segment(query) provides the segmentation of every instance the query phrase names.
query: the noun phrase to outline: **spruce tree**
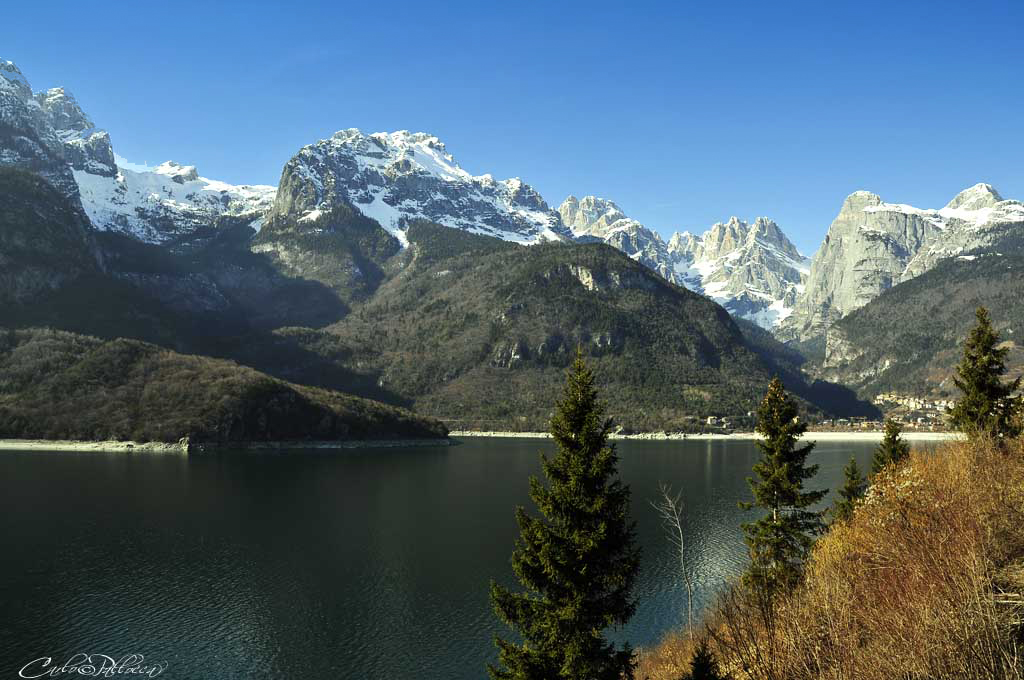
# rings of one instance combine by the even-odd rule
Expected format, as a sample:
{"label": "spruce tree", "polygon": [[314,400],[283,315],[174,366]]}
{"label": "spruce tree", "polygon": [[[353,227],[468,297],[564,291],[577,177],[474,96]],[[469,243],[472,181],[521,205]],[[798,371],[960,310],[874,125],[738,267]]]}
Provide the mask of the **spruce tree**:
{"label": "spruce tree", "polygon": [[828,490],[804,491],[804,482],[816,474],[818,465],[806,466],[806,458],[815,445],[811,442],[798,447],[799,437],[805,433],[807,425],[799,420],[797,406],[785,391],[782,382],[776,377],[771,381],[768,390],[757,411],[757,432],[764,437],[757,442],[763,456],[753,469],[758,478],[747,478],[755,500],[751,503],[740,503],[743,508],[759,507],[767,512],[761,519],[743,525],[752,563],[744,580],[758,592],[770,597],[795,585],[803,563],[816,535],[822,528],[821,512],[808,509],[824,497]]}
{"label": "spruce tree", "polygon": [[963,395],[949,412],[951,424],[959,430],[971,436],[1012,437],[1020,434],[1019,418],[1021,407],[1021,398],[1014,395],[1020,387],[1021,378],[1004,384],[1001,378],[1006,371],[1005,360],[1009,349],[998,347],[1000,340],[992,325],[988,312],[983,306],[976,310],[977,322],[965,341],[962,359],[957,367],[954,382]]}
{"label": "spruce tree", "polygon": [[630,491],[617,477],[617,457],[614,446],[607,443],[612,421],[604,418],[604,406],[599,401],[592,374],[578,351],[549,429],[559,450],[554,457],[541,456],[546,485],[533,476],[530,480],[530,495],[541,515],[532,517],[520,506],[515,514],[521,532],[512,557],[512,566],[525,592],[513,592],[492,582],[491,597],[497,615],[520,634],[522,645],[497,638],[500,667],[489,666],[490,677],[523,680],[617,680],[634,677],[635,655],[629,644],[619,647],[605,639],[604,629],[625,624],[636,610],[631,590],[639,564],[634,525],[628,519]]}
{"label": "spruce tree", "polygon": [[857,500],[863,496],[866,488],[866,482],[856,462],[855,458],[851,457],[849,463],[844,469],[845,480],[844,485],[839,491],[839,496],[830,512],[834,521],[845,521],[851,517]]}
{"label": "spruce tree", "polygon": [[892,418],[886,420],[883,439],[873,456],[871,473],[876,476],[886,465],[896,464],[907,458],[910,451],[910,445],[901,436],[901,426]]}
{"label": "spruce tree", "polygon": [[716,658],[711,649],[707,638],[705,637],[698,645],[691,660],[691,670],[689,674],[684,676],[682,680],[727,680],[721,672]]}

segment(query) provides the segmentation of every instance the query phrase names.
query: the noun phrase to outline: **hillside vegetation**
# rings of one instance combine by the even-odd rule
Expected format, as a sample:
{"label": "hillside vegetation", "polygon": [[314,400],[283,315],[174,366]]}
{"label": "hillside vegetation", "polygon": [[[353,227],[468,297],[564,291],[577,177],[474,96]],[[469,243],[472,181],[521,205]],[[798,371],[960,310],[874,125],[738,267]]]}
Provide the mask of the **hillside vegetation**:
{"label": "hillside vegetation", "polygon": [[352,350],[351,361],[378,375],[382,386],[410,398],[416,411],[445,419],[456,427],[544,429],[550,413],[550,405],[577,345],[582,347],[603,382],[602,391],[617,422],[629,429],[687,428],[696,425],[684,416],[743,414],[750,409],[769,370],[747,345],[741,331],[723,309],[707,299],[672,284],[607,245],[540,245],[521,247],[479,237],[467,243],[455,230],[422,224],[408,234],[415,243],[412,263],[382,286],[373,298],[327,330]]}
{"label": "hillside vegetation", "polygon": [[[932,453],[914,452],[905,464],[882,471],[848,522],[839,522],[816,543],[801,586],[778,605],[774,634],[768,634],[756,605],[732,590],[706,618],[715,654],[734,680],[773,678],[793,680],[890,680],[894,678],[997,679],[1020,680],[1024,672],[1024,445],[1019,439],[1002,448],[983,442],[953,442]],[[688,671],[692,647],[686,634],[676,634],[642,654],[638,678],[678,680]]]}
{"label": "hillside vegetation", "polygon": [[822,377],[852,386],[865,396],[892,391],[914,394],[952,395],[953,385],[947,380],[959,356],[958,348],[974,320],[974,310],[981,305],[991,310],[995,326],[1012,349],[1008,362],[1013,376],[1024,370],[1024,356],[1015,337],[1024,331],[1020,323],[1024,316],[1024,255],[982,255],[973,260],[953,259],[942,262],[930,271],[890,289],[871,302],[838,321],[830,331],[828,354],[822,370]]}
{"label": "hillside vegetation", "polygon": [[180,354],[132,339],[105,340],[58,331],[32,329],[0,331],[0,438],[18,438],[176,442],[184,436],[195,442],[229,443],[234,442],[422,438],[444,437],[447,432],[441,423],[378,403],[332,391],[289,384],[233,362]]}
{"label": "hillside vegetation", "polygon": [[[551,244],[527,247],[426,222],[410,224],[408,249],[348,205],[306,220],[273,219],[255,236],[247,224],[228,217],[160,245],[145,244],[115,233],[93,232],[78,251],[68,250],[65,237],[83,233],[74,212],[55,210],[50,229],[34,228],[36,251],[48,257],[98,258],[102,266],[60,260],[68,267],[49,265],[45,286],[15,268],[7,289],[29,290],[14,304],[0,305],[0,327],[51,327],[106,339],[129,337],[177,351],[233,360],[285,381],[339,391],[409,409],[465,429],[544,430],[552,401],[572,352],[579,345],[601,375],[610,413],[626,430],[697,430],[706,416],[742,416],[752,409],[763,383],[778,372],[809,409],[844,414],[865,414],[850,392],[824,384],[807,384],[795,359],[763,332],[742,328],[713,301],[670,283],[612,247],[602,244]],[[40,215],[63,198],[13,187]],[[0,256],[32,261],[13,245],[0,242]],[[46,183],[24,173],[14,173],[12,182]]]}

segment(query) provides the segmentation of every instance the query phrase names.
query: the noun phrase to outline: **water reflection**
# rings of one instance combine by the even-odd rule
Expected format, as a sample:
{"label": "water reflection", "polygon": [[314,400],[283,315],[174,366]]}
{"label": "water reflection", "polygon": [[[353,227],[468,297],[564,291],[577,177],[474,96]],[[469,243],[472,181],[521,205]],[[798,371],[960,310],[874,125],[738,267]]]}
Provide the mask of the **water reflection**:
{"label": "water reflection", "polygon": [[[179,457],[154,455],[6,453],[0,456],[0,536],[7,547],[0,555],[0,671],[10,674],[38,655],[66,656],[85,651],[115,655],[138,653],[169,664],[165,677],[244,678],[336,677],[355,678],[481,678],[485,661],[493,660],[492,635],[499,631],[487,598],[489,579],[513,583],[509,557],[517,532],[512,508],[528,504],[527,477],[540,472],[537,454],[551,442],[524,440],[472,440],[455,447]],[[752,518],[736,506],[750,495],[745,479],[758,454],[752,443],[731,441],[619,442],[622,474],[633,490],[633,512],[644,554],[636,591],[640,601],[635,619],[617,636],[648,645],[685,620],[685,587],[650,504],[662,481],[682,490],[687,510],[687,541],[699,554],[698,608],[745,565],[740,523]],[[863,467],[869,465],[872,443],[821,443],[811,459],[822,466],[815,485],[837,487],[851,452]]]}

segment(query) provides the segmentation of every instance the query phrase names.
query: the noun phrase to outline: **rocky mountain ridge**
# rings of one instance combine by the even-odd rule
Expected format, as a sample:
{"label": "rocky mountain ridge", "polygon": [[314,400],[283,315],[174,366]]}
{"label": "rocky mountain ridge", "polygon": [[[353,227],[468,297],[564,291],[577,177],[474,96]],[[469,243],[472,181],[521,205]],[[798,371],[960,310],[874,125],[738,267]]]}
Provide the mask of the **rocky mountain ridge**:
{"label": "rocky mountain ridge", "polygon": [[877,194],[858,190],[847,197],[812,262],[804,293],[798,299],[794,312],[778,330],[781,338],[805,340],[826,335],[827,331],[837,320],[872,301],[885,291],[933,268],[941,261],[960,256],[1006,249],[1019,249],[1024,243],[1024,203],[1004,199],[989,184],[977,184],[961,192],[942,209],[920,209],[909,205],[884,202]]}
{"label": "rocky mountain ridge", "polygon": [[613,201],[592,196],[579,199],[570,195],[559,208],[559,214],[578,239],[598,239],[616,247],[672,282],[713,298],[736,316],[750,320],[765,328],[773,328],[788,316],[802,287],[808,263],[774,221],[760,216],[752,225],[733,216],[726,222],[716,224],[699,236],[686,232],[675,232],[667,244],[659,234],[624,214]]}
{"label": "rocky mountain ridge", "polygon": [[473,233],[525,244],[568,240],[571,234],[535,190],[518,178],[497,181],[489,174],[474,176],[462,169],[439,139],[426,133],[402,131],[367,134],[353,128],[340,131],[328,138],[303,147],[285,166],[274,205],[268,216],[268,222],[297,224],[310,223],[341,205],[351,206],[375,221],[401,244],[406,245],[405,230],[415,220],[425,220]]}
{"label": "rocky mountain ridge", "polygon": [[71,93],[60,87],[34,93],[27,79],[13,62],[0,59],[0,165],[27,170],[42,176],[83,209],[96,230],[121,232],[148,243],[160,243],[192,232],[226,216],[248,220],[256,229],[271,206],[276,187],[256,185],[239,186],[200,177],[194,168],[169,161],[154,168],[118,162],[108,133],[96,127]]}
{"label": "rocky mountain ridge", "polygon": [[613,201],[593,196],[585,196],[581,200],[571,195],[559,206],[558,212],[562,221],[577,239],[602,241],[629,255],[633,259],[655,271],[664,278],[680,285],[685,284],[676,274],[673,258],[666,243],[658,233],[647,228],[636,220],[627,217]]}
{"label": "rocky mountain ridge", "polygon": [[927,210],[884,201],[877,195],[861,190],[848,196],[812,262],[803,257],[774,221],[760,216],[751,223],[733,217],[699,234],[678,231],[667,241],[656,232],[626,215],[614,202],[592,196],[569,197],[553,211],[536,190],[518,178],[503,180],[464,171],[437,136],[406,131],[366,134],[351,128],[304,147],[284,166],[279,187],[229,184],[201,177],[195,167],[169,161],[156,167],[136,166],[115,155],[109,134],[96,126],[69,91],[59,87],[36,93],[14,63],[0,60],[0,164],[30,171],[46,179],[86,214],[94,229],[127,235],[144,243],[177,243],[207,228],[245,224],[258,233],[252,251],[271,257],[288,276],[307,276],[333,289],[356,290],[352,300],[368,295],[384,277],[383,264],[408,245],[406,231],[421,219],[471,233],[523,244],[562,241],[600,241],[615,247],[672,282],[711,297],[737,317],[749,320],[787,340],[823,339],[831,324],[899,283],[911,279],[951,257],[1023,246],[1024,204],[1005,200],[990,185],[978,184],[962,192],[941,209]]}
{"label": "rocky mountain ridge", "polygon": [[[22,161],[80,202],[96,230],[123,233],[146,243],[164,243],[182,238],[225,217],[248,223],[257,231],[268,221],[273,225],[254,247],[286,263],[317,257],[276,243],[273,234],[281,229],[318,234],[330,229],[333,211],[352,209],[379,224],[402,247],[406,243],[404,232],[412,222],[423,219],[473,233],[529,244],[547,241],[601,240],[630,255],[668,280],[711,296],[734,312],[770,328],[783,316],[792,293],[781,280],[798,286],[800,277],[759,246],[764,238],[755,238],[735,252],[722,250],[729,237],[711,247],[721,229],[711,228],[708,243],[678,238],[667,244],[656,232],[625,216],[613,202],[588,196],[573,210],[571,196],[556,213],[531,186],[518,179],[496,180],[490,175],[474,176],[462,169],[440,140],[432,135],[405,131],[365,134],[353,128],[302,148],[284,167],[280,186],[237,186],[201,177],[194,167],[169,161],[153,168],[133,164],[115,155],[108,133],[97,127],[69,92],[60,87],[34,94],[15,64],[4,61],[0,79],[10,108],[17,108],[17,127],[29,130],[42,142],[34,145],[35,163]],[[734,220],[725,230],[750,229]],[[347,262],[355,280],[361,270]],[[17,164],[17,159],[1,158],[3,164]],[[783,235],[784,247],[796,251]]]}

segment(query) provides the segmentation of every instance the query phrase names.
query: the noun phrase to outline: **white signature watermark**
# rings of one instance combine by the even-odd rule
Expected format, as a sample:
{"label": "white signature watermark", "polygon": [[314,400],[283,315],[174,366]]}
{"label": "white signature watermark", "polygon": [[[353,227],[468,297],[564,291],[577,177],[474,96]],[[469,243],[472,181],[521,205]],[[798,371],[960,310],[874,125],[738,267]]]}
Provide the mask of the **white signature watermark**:
{"label": "white signature watermark", "polygon": [[59,677],[64,675],[111,678],[121,676],[140,676],[155,678],[165,671],[168,663],[147,663],[142,654],[130,654],[118,659],[102,654],[88,654],[80,653],[72,656],[65,663],[60,664],[51,657],[41,657],[33,660],[23,666],[19,672],[19,677],[29,679],[51,677]]}

